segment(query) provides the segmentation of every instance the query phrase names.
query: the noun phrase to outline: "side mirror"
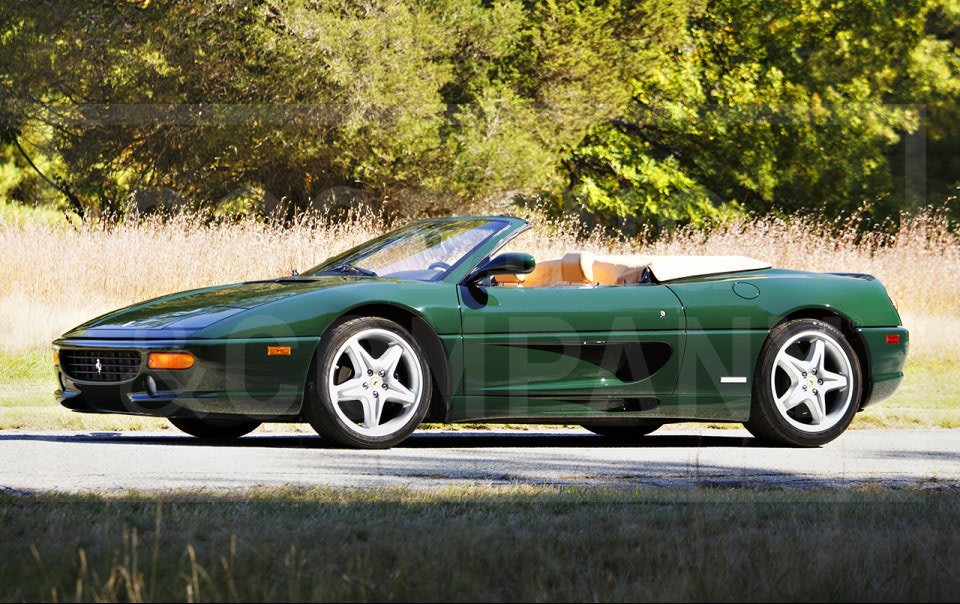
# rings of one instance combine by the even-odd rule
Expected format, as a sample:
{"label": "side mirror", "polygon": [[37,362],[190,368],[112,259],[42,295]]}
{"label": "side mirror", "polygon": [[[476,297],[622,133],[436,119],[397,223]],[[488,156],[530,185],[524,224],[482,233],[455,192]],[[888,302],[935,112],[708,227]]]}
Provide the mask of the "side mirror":
{"label": "side mirror", "polygon": [[515,252],[501,254],[481,264],[468,278],[469,282],[474,283],[491,276],[506,274],[528,274],[532,272],[536,265],[535,259],[530,254]]}

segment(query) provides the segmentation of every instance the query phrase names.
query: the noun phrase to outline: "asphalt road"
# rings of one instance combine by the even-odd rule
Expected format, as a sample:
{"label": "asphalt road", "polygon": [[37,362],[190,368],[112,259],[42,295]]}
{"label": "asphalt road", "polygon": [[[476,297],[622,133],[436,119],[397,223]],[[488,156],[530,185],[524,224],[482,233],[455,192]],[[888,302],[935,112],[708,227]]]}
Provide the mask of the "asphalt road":
{"label": "asphalt road", "polygon": [[680,486],[825,487],[871,483],[895,486],[960,487],[960,430],[852,430],[820,449],[788,449],[763,446],[741,430],[664,430],[632,442],[595,436],[585,431],[568,429],[560,431],[428,431],[417,433],[399,447],[384,451],[336,450],[318,437],[281,434],[255,434],[236,441],[213,444],[169,433],[109,433],[0,431],[0,490],[27,491],[54,490],[72,492],[175,489],[226,489],[271,485],[324,485],[372,488],[392,486],[423,487],[470,484],[489,485],[519,484],[630,487]]}

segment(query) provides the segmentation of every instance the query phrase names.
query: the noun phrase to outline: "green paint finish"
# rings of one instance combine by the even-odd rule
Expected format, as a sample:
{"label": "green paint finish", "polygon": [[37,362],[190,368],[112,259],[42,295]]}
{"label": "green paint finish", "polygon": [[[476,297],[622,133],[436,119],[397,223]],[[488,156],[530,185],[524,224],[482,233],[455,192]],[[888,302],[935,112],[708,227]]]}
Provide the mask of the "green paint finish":
{"label": "green paint finish", "polygon": [[[564,392],[570,395],[647,394],[672,391],[683,346],[683,313],[678,300],[668,288],[653,285],[646,286],[499,288],[460,287],[459,292],[462,303],[464,368],[462,393],[468,395],[502,395]],[[666,344],[669,360],[649,378],[627,383],[615,376],[612,367],[621,364],[619,346],[613,349],[613,344],[645,344]]]}
{"label": "green paint finish", "polygon": [[[455,287],[441,282],[406,281],[360,277],[324,276],[298,279],[284,279],[277,282],[259,282],[229,286],[215,291],[209,289],[185,296],[176,295],[128,307],[86,323],[65,334],[65,338],[103,339],[119,337],[138,340],[210,339],[319,337],[336,318],[365,305],[391,305],[422,316],[440,334],[460,333],[460,315]],[[218,293],[216,306],[190,309],[188,301],[203,305],[212,293]]]}
{"label": "green paint finish", "polygon": [[488,288],[460,287],[459,292],[462,308],[463,334],[495,334],[630,331],[658,331],[681,330],[684,326],[684,315],[679,301],[670,289],[661,285],[635,285],[631,286],[562,286],[521,288],[511,287],[492,287]]}
{"label": "green paint finish", "polygon": [[[752,385],[752,378],[760,350],[767,336],[767,332],[758,330],[698,330],[687,332],[685,352],[678,378],[676,392],[680,394],[698,393],[736,396],[749,395]],[[737,378],[745,378],[745,383],[736,383]],[[728,378],[728,383],[721,383],[724,378]]]}
{"label": "green paint finish", "polygon": [[[900,326],[900,319],[881,283],[873,277],[812,273],[775,269],[768,269],[672,282],[667,285],[683,303],[690,329],[769,329],[791,314],[808,309],[818,309],[830,311],[846,318],[855,326],[873,327]],[[761,292],[753,299],[747,300],[737,295],[732,288],[738,283],[746,283],[755,286]]]}
{"label": "green paint finish", "polygon": [[[902,377],[902,373],[906,360],[909,344],[909,333],[905,328],[865,328],[858,330],[868,351],[871,377],[875,382],[892,377]],[[899,343],[889,345],[886,340],[888,336],[899,336]]]}
{"label": "green paint finish", "polygon": [[[872,405],[889,398],[895,391],[902,381],[904,375],[903,371],[909,346],[909,334],[905,328],[865,328],[858,330],[868,353],[868,365],[870,373],[871,385],[868,389],[868,393],[863,405]],[[887,336],[899,336],[899,343],[893,344],[887,344]]]}
{"label": "green paint finish", "polygon": [[[187,403],[192,411],[208,413],[241,413],[276,416],[291,416],[299,413],[308,370],[318,343],[318,338],[204,340],[159,340],[134,344],[114,340],[82,341],[83,348],[136,348],[142,352],[140,375],[123,385],[121,401],[96,395],[105,386],[75,382],[65,375],[61,377],[63,384],[60,395],[71,399],[75,405],[84,404],[92,410],[159,415],[171,414]],[[197,360],[192,368],[184,370],[154,370],[147,366],[148,354],[154,351],[190,351]],[[290,346],[291,356],[267,356],[267,346]],[[156,384],[156,396],[147,394],[146,381],[151,376]],[[77,341],[57,340],[62,351],[78,345]]]}
{"label": "green paint finish", "polygon": [[[524,334],[465,335],[463,343],[465,360],[463,392],[468,395],[525,395],[562,393],[572,396],[642,396],[672,392],[683,353],[683,335],[681,331],[663,332],[619,331],[615,332],[571,332]],[[630,358],[630,347],[652,343],[651,349],[664,352],[666,359],[642,358],[643,349],[637,350],[637,358]],[[618,369],[639,374],[634,376],[617,375]],[[643,375],[645,370],[657,369],[651,376]]]}
{"label": "green paint finish", "polygon": [[679,417],[690,417],[692,412],[688,407],[709,401],[710,419],[746,420],[749,416],[749,405],[753,384],[753,377],[760,350],[767,337],[767,330],[729,329],[725,330],[687,330],[685,352],[677,380],[677,404],[685,408],[669,409],[664,405],[663,414],[675,414]]}
{"label": "green paint finish", "polygon": [[734,284],[732,288],[735,294],[744,299],[751,300],[759,296],[760,292],[756,286],[748,282],[739,281]]}
{"label": "green paint finish", "polygon": [[327,279],[314,281],[278,281],[243,283],[193,290],[170,295],[129,306],[94,319],[72,330],[68,336],[94,329],[130,329],[147,330],[171,327],[195,331],[239,312],[307,291],[339,284]]}
{"label": "green paint finish", "polygon": [[355,277],[344,279],[335,287],[322,287],[269,303],[249,312],[232,316],[196,334],[196,337],[218,338],[241,337],[274,337],[321,336],[335,319],[366,306],[377,305],[392,306],[420,316],[440,335],[457,334],[460,330],[460,315],[455,287],[440,282],[404,281]]}

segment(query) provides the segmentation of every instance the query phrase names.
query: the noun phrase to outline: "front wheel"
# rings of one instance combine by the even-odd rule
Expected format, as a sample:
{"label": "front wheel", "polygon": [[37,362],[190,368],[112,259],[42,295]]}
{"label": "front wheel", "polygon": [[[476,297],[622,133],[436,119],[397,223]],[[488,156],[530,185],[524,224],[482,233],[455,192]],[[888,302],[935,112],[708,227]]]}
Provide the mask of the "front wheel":
{"label": "front wheel", "polygon": [[838,437],[849,425],[860,406],[862,391],[860,362],[852,346],[838,329],[822,321],[810,319],[799,319],[776,326],[762,347],[754,382],[751,416],[745,427],[758,438],[775,444],[805,447],[822,445]]}
{"label": "front wheel", "polygon": [[199,438],[212,439],[229,439],[238,438],[251,432],[260,426],[261,422],[255,421],[188,418],[169,418],[170,422],[178,429],[188,434]]}
{"label": "front wheel", "polygon": [[390,320],[372,317],[362,317],[347,321],[333,328],[325,337],[317,353],[304,409],[305,417],[320,435],[342,445],[359,448],[388,448],[404,440],[418,427],[428,410],[431,391],[431,376],[422,351],[416,340],[401,326]]}

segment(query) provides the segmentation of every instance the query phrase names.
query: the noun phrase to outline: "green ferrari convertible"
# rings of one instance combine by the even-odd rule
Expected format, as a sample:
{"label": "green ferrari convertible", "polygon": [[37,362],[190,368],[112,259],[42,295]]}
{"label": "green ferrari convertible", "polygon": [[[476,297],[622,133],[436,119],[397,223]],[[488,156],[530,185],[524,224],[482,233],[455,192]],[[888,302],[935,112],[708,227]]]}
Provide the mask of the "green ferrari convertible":
{"label": "green ferrari convertible", "polygon": [[182,292],[136,304],[91,320],[53,342],[60,404],[78,412],[164,416],[185,433],[204,438],[239,438],[264,422],[309,422],[322,437],[349,447],[384,448],[402,442],[423,422],[518,422],[578,424],[600,435],[625,438],[644,436],[666,423],[683,421],[742,422],[758,439],[786,446],[819,446],[839,436],[862,408],[891,396],[902,380],[909,335],[883,285],[872,275],[789,271],[743,256],[604,255],[572,250],[557,258],[540,259],[503,248],[530,225],[512,217],[458,217],[417,221],[331,258],[302,274]]}

